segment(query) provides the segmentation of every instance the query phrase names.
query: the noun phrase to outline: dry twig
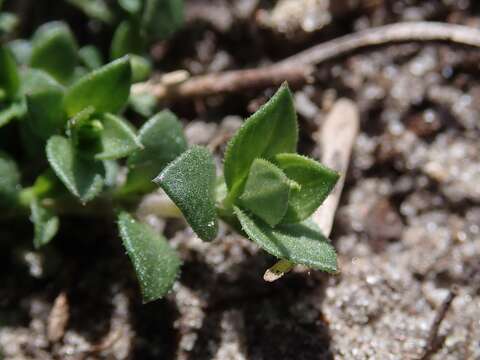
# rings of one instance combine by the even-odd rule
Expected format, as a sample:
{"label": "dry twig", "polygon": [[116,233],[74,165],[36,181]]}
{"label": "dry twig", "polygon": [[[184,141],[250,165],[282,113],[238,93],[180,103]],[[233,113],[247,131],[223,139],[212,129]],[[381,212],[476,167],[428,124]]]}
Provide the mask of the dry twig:
{"label": "dry twig", "polygon": [[275,85],[279,85],[285,81],[291,84],[302,84],[309,81],[314,70],[313,66],[297,67],[299,66],[271,66],[252,69],[228,71],[199,76],[192,77],[185,81],[174,84],[171,83],[167,84],[162,81],[141,83],[132,86],[132,92],[135,94],[148,92],[155,96],[159,101],[176,99],[197,98],[226,93],[231,93],[238,92],[245,89],[263,88]]}
{"label": "dry twig", "polygon": [[122,332],[120,329],[116,329],[112,331],[109,334],[97,344],[91,346],[87,351],[87,353],[96,353],[104,351],[110,348],[121,338]]}
{"label": "dry twig", "polygon": [[133,86],[132,93],[140,93],[149,92],[160,101],[202,97],[227,93],[239,92],[247,89],[262,88],[279,85],[285,81],[294,84],[301,84],[309,81],[315,66],[363,49],[378,46],[406,42],[428,42],[437,41],[469,46],[480,48],[480,30],[465,26],[435,22],[407,22],[378,27],[351,34],[319,44],[273,65],[251,69],[229,71],[192,77],[177,83],[152,82],[140,83]]}
{"label": "dry twig", "polygon": [[420,360],[428,360],[439,349],[443,342],[445,338],[444,336],[438,336],[440,326],[446,315],[453,301],[457,294],[457,289],[455,287],[451,289],[438,310],[431,327],[424,353]]}

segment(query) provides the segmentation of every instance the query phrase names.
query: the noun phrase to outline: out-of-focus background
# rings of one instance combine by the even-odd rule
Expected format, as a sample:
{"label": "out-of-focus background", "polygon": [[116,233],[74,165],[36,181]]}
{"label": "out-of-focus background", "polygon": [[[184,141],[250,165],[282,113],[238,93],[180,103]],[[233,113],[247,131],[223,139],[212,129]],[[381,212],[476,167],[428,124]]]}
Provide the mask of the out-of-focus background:
{"label": "out-of-focus background", "polygon": [[[339,256],[340,274],[331,276],[318,272],[295,271],[274,283],[265,283],[261,275],[275,261],[249,241],[223,227],[218,241],[203,244],[184,223],[151,216],[147,220],[165,233],[184,261],[181,277],[167,298],[143,306],[138,286],[111,219],[65,217],[58,237],[44,250],[34,251],[31,244],[32,229],[22,220],[0,223],[0,355],[7,359],[171,359],[208,360],[421,359],[480,359],[480,50],[447,44],[404,42],[369,49],[318,65],[309,84],[293,87],[300,125],[300,153],[320,158],[318,132],[337,99],[345,96],[354,102],[360,114],[360,125],[331,237]],[[366,29],[403,21],[438,21],[480,28],[480,2],[469,0],[390,1],[374,0],[185,0],[185,24],[170,39],[156,42],[148,49],[157,75],[185,68],[192,75],[269,65],[314,45]],[[254,111],[272,95],[276,88],[251,88],[240,93],[162,102],[158,108],[169,108],[181,118],[190,144],[207,145],[222,154],[224,141]],[[114,28],[78,9],[74,1],[46,0],[7,0],[3,8],[18,15],[19,21],[13,38],[28,38],[42,22],[61,19],[70,25],[80,44],[95,44],[107,57]],[[50,341],[47,334],[54,317],[67,314],[69,320],[56,341]],[[425,354],[436,320],[441,320],[432,352]],[[443,316],[447,297],[456,296]]]}

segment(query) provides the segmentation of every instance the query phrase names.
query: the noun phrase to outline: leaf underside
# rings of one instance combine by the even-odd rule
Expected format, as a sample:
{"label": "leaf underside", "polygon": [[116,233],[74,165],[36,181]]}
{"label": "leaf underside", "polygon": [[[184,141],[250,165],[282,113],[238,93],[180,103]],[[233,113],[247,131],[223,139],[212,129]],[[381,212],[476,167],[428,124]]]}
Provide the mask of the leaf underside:
{"label": "leaf underside", "polygon": [[166,295],[171,288],[178,275],[181,262],[177,254],[170,246],[164,237],[154,231],[148,225],[142,224],[135,220],[127,213],[124,212],[119,215],[118,225],[123,244],[132,263],[139,281],[143,298],[145,303],[161,298]]}

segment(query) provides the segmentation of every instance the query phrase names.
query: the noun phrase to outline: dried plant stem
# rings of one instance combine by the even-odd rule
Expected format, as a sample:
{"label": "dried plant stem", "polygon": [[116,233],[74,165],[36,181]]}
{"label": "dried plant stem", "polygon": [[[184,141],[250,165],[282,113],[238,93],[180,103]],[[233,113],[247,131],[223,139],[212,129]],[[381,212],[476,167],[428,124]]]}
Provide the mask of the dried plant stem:
{"label": "dried plant stem", "polygon": [[435,22],[408,22],[406,23],[398,23],[370,29],[351,34],[319,44],[272,65],[252,69],[228,71],[187,78],[175,83],[164,81],[140,83],[133,86],[132,91],[135,94],[148,92],[155,96],[159,101],[196,98],[228,93],[238,92],[248,89],[276,86],[285,81],[292,83],[301,84],[309,81],[315,66],[363,49],[396,43],[407,42],[428,42],[437,41],[480,48],[480,30],[466,26]]}
{"label": "dried plant stem", "polygon": [[206,97],[206,96],[238,92],[246,89],[265,88],[275,85],[279,85],[286,81],[291,84],[302,84],[308,82],[311,78],[314,68],[313,66],[308,66],[300,67],[287,65],[283,66],[271,66],[242,70],[236,70],[191,77],[181,82],[175,83],[159,81],[160,82],[149,82],[133,85],[132,89],[132,93],[136,94],[143,93],[149,93],[155,96],[158,101]]}
{"label": "dried plant stem", "polygon": [[449,292],[438,310],[431,327],[424,353],[420,360],[426,360],[430,358],[439,348],[443,344],[444,337],[439,337],[438,335],[441,323],[442,323],[453,301],[456,296],[458,291],[457,287],[454,286]]}
{"label": "dried plant stem", "polygon": [[[334,190],[322,205],[312,216],[312,220],[317,224],[324,235],[328,237],[332,229],[335,214],[343,188],[351,154],[359,128],[359,115],[357,107],[352,101],[345,99],[340,99],[334,105],[327,117],[320,131],[313,135],[319,145],[322,154],[321,159],[321,163],[333,169],[342,174]],[[287,260],[280,260],[273,266],[266,271],[264,275],[264,280],[270,282],[277,280],[292,269],[294,264]]]}
{"label": "dried plant stem", "polygon": [[357,107],[352,101],[345,99],[340,99],[335,104],[325,121],[320,131],[314,135],[315,140],[320,144],[321,152],[321,163],[337,171],[341,176],[333,191],[312,216],[313,221],[320,227],[325,236],[329,236],[332,229],[335,213],[339,203],[345,180],[354,143],[359,130],[359,113]]}
{"label": "dried plant stem", "polygon": [[314,46],[284,60],[277,65],[308,64],[317,64],[334,59],[359,50],[372,47],[405,42],[444,42],[480,48],[480,30],[470,27],[439,22],[403,22],[369,29],[348,35]]}

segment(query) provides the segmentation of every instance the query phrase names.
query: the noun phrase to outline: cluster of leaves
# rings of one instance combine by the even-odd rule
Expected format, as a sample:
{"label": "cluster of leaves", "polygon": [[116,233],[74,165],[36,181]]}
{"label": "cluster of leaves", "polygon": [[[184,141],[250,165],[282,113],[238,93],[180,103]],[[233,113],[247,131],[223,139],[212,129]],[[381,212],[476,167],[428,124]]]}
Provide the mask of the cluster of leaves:
{"label": "cluster of leaves", "polygon": [[[0,45],[0,210],[8,217],[29,214],[34,226],[34,245],[37,249],[49,243],[59,230],[62,213],[79,213],[91,215],[101,208],[121,212],[120,220],[129,218],[127,235],[137,227],[149,234],[138,238],[160,243],[160,257],[169,255],[167,241],[145,225],[136,222],[122,210],[156,187],[150,180],[167,164],[188,148],[181,124],[173,113],[165,110],[154,115],[138,130],[120,114],[131,102],[130,89],[132,82],[139,80],[138,67],[128,54],[104,65],[99,51],[93,45],[80,48],[69,26],[62,22],[49,22],[37,29],[31,40],[16,40]],[[22,156],[18,154],[18,146],[11,146],[10,135],[20,133]],[[161,264],[157,267],[168,285],[172,282],[167,275],[171,262],[165,273]],[[7,152],[15,148],[15,158]],[[174,253],[169,259],[178,259]],[[126,176],[119,176],[121,170]]]}
{"label": "cluster of leaves", "polygon": [[147,45],[156,40],[166,39],[183,25],[183,0],[119,0],[112,2],[108,2],[104,0],[66,0],[70,3],[80,9],[87,15],[92,18],[116,27],[111,46],[111,57],[115,59],[128,54],[136,54],[141,55],[147,50]]}
{"label": "cluster of leaves", "polygon": [[[66,0],[71,4],[82,10],[89,17],[115,27],[110,47],[110,59],[114,60],[129,54],[133,71],[132,82],[142,81],[148,77],[153,67],[147,53],[149,45],[155,41],[168,38],[183,25],[184,11],[183,0],[120,0],[109,2],[102,0]],[[131,107],[143,116],[152,116],[155,105],[155,98],[148,94],[137,94],[129,99]],[[86,60],[91,66],[97,64],[98,52],[93,46],[86,46],[81,53]]]}
{"label": "cluster of leaves", "polygon": [[166,192],[180,209],[196,234],[206,242],[216,238],[219,218],[246,235],[269,253],[281,259],[329,272],[337,272],[336,253],[330,243],[312,221],[308,219],[321,204],[336,184],[339,175],[315,161],[296,153],[298,137],[297,121],[291,93],[284,84],[267,103],[248,119],[228,144],[225,156],[223,176],[216,178],[216,169],[212,155],[206,148],[193,147],[181,155],[166,167],[154,181]]}
{"label": "cluster of leaves", "polygon": [[[112,42],[111,62],[104,65],[99,51],[91,46],[79,47],[69,27],[64,22],[51,22],[40,27],[30,40],[16,40],[0,46],[0,137],[9,137],[5,129],[13,127],[20,133],[27,160],[19,166],[0,141],[0,210],[10,215],[29,214],[34,226],[34,247],[39,248],[49,243],[58,231],[63,212],[94,214],[99,208],[118,213],[119,233],[139,279],[144,301],[150,301],[164,296],[178,276],[181,261],[165,239],[148,226],[139,222],[125,210],[158,185],[166,192],[201,239],[211,241],[217,236],[219,218],[278,258],[329,272],[337,271],[335,250],[309,218],[324,200],[338,179],[338,174],[309,158],[297,154],[298,126],[291,93],[285,84],[265,105],[248,119],[230,142],[225,155],[223,176],[217,177],[213,155],[205,148],[196,146],[189,148],[180,123],[174,114],[166,110],[154,115],[137,130],[122,114],[125,107],[142,108],[130,93],[131,83],[149,75],[131,53],[144,51],[136,45],[145,46],[146,34],[157,36],[169,34],[162,26],[171,26],[153,18],[166,5],[173,12],[179,11],[179,1],[135,0],[119,0],[118,5],[130,16],[119,25]],[[98,14],[98,9],[110,9],[100,0],[69,0],[90,14]],[[178,25],[178,18],[169,13],[168,20]]]}

